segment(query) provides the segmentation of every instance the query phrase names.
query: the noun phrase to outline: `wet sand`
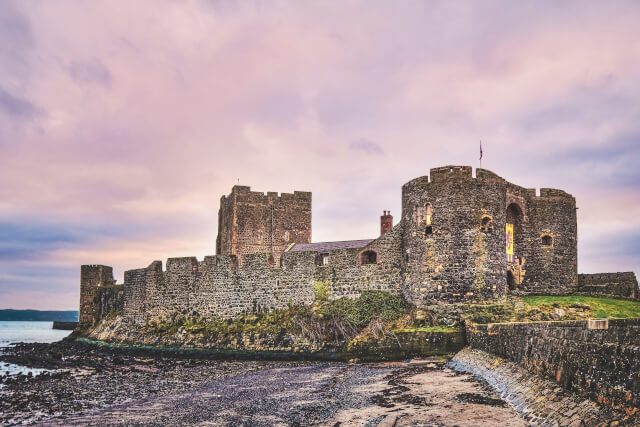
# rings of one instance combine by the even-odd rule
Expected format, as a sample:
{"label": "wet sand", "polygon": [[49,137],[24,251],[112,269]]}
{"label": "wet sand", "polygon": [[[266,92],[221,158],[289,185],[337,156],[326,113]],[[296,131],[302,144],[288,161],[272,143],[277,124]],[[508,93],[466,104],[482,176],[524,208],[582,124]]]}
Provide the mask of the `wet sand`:
{"label": "wet sand", "polygon": [[469,375],[458,373],[444,366],[442,362],[357,364],[309,362],[229,361],[189,359],[170,354],[152,357],[75,345],[59,346],[55,345],[16,349],[13,360],[22,356],[28,364],[27,353],[33,354],[30,364],[57,370],[55,374],[9,381],[0,392],[0,422],[4,424],[22,422],[67,425],[332,425],[348,426],[355,425],[383,426],[398,425],[521,426],[527,423],[484,383]]}

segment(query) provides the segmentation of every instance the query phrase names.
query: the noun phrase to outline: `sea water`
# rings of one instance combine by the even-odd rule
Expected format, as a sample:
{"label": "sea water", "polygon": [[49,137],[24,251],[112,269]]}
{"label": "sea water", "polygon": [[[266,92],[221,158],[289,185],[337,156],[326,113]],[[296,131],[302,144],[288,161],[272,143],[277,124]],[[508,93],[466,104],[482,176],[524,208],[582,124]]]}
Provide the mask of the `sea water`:
{"label": "sea water", "polygon": [[[41,321],[0,321],[0,354],[5,347],[12,346],[19,342],[34,343],[32,342],[47,343],[58,341],[70,334],[71,331],[65,330],[52,330],[53,322]],[[13,376],[21,373],[26,375],[29,371],[34,375],[38,375],[46,370],[40,369],[30,368],[19,365],[6,363],[0,360],[0,374]]]}

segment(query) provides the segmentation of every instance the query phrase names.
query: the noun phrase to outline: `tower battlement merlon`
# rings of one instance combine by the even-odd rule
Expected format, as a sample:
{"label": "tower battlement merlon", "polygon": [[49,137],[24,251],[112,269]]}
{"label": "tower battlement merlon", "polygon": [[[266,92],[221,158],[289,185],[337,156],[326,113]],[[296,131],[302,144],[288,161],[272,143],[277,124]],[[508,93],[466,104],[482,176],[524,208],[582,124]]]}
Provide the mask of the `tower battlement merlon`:
{"label": "tower battlement merlon", "polygon": [[311,200],[311,192],[305,191],[300,191],[296,190],[292,193],[282,192],[282,193],[271,191],[264,192],[256,191],[251,191],[251,186],[246,186],[234,185],[230,194],[221,196],[221,201],[227,199],[231,198],[234,196],[241,199],[249,198],[254,199],[261,199],[273,202],[287,200],[303,200],[301,201]]}
{"label": "tower battlement merlon", "polygon": [[574,200],[575,203],[575,197],[570,194],[564,191],[559,189],[547,188],[541,188],[540,191],[540,196],[538,197],[545,198],[560,198]]}
{"label": "tower battlement merlon", "polygon": [[435,168],[430,169],[430,176],[431,182],[438,182],[454,180],[470,180],[473,178],[472,173],[472,166],[464,166],[450,165],[447,166]]}
{"label": "tower battlement merlon", "polygon": [[281,256],[288,246],[294,243],[311,243],[311,204],[312,196],[311,192],[301,191],[294,191],[293,193],[261,192],[252,191],[249,186],[233,186],[231,195],[221,198],[218,222],[218,236],[216,240],[216,254],[221,255],[237,255],[240,267],[243,257],[249,254],[258,253],[268,253],[272,255],[275,262],[279,262]]}
{"label": "tower battlement merlon", "polygon": [[480,180],[481,181],[489,182],[493,181],[495,182],[506,183],[507,181],[506,180],[495,173],[489,170],[480,168],[476,168],[476,179]]}

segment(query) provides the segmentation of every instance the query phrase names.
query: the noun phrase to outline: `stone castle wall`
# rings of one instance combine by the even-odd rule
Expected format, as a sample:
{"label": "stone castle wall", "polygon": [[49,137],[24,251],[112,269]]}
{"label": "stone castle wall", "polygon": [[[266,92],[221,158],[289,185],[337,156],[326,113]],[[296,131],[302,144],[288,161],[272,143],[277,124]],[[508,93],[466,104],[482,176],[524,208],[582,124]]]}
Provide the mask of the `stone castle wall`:
{"label": "stone castle wall", "polygon": [[111,266],[97,265],[81,265],[80,290],[79,319],[79,324],[90,324],[95,320],[94,307],[94,297],[98,287],[114,285],[115,281],[113,278],[113,270]]}
{"label": "stone castle wall", "polygon": [[[403,240],[405,256],[405,290],[412,300],[424,304],[437,301],[454,301],[474,299],[501,299],[509,292],[524,294],[566,294],[575,291],[577,284],[577,221],[574,198],[561,190],[542,189],[538,197],[534,189],[526,189],[510,183],[489,171],[478,168],[473,179],[471,166],[447,166],[430,170],[430,175],[414,179],[403,186],[402,197],[402,218],[405,223]],[[515,261],[507,262],[505,250],[505,229],[507,221],[515,223]],[[517,213],[508,218],[510,209]]]}
{"label": "stone castle wall", "polygon": [[244,186],[234,186],[230,195],[221,197],[220,204],[218,230],[218,237],[216,243],[216,254],[221,255],[237,255],[242,264],[244,255],[258,253],[273,253],[274,262],[278,264],[281,254],[293,243],[311,243],[311,193],[296,191],[292,194],[271,192],[266,193],[250,191],[250,187]]}
{"label": "stone castle wall", "polygon": [[577,321],[473,325],[467,329],[467,341],[473,347],[513,361],[535,374],[552,379],[560,383],[566,388],[607,406],[633,414],[637,412],[640,405],[640,379],[637,374],[640,370],[640,319],[609,319],[593,320]]}
{"label": "stone castle wall", "polygon": [[582,294],[595,296],[619,298],[634,299],[640,299],[640,295],[638,287],[638,282],[633,272],[619,272],[615,273],[578,274],[578,292]]}
{"label": "stone castle wall", "polygon": [[[332,250],[329,255],[329,265],[320,265],[318,254],[312,251],[284,252],[279,263],[275,264],[267,253],[246,254],[241,265],[235,255],[206,256],[201,263],[194,257],[168,259],[165,272],[160,261],[153,262],[148,268],[125,271],[123,315],[128,322],[142,323],[154,318],[160,318],[174,312],[212,317],[228,318],[236,314],[286,308],[290,305],[308,305],[314,301],[314,284],[318,281],[328,281],[332,299],[343,297],[357,297],[362,290],[376,289],[398,294],[402,292],[401,283],[402,254],[400,244],[401,228],[397,226],[363,249],[342,249]],[[360,264],[360,254],[368,249],[381,253],[377,264],[365,265]]]}
{"label": "stone castle wall", "polygon": [[[540,189],[540,195],[536,196],[534,189],[526,189],[507,183],[507,204],[515,203],[523,212],[520,235],[516,230],[515,256],[521,260],[524,275],[522,283],[515,286],[519,294],[534,294],[557,295],[575,291],[577,284],[577,220],[575,199],[564,191],[544,188]],[[550,244],[546,244],[542,237],[549,239]]]}
{"label": "stone castle wall", "polygon": [[93,315],[94,319],[100,319],[111,313],[122,313],[124,306],[124,285],[111,285],[109,286],[99,286],[96,290],[93,299]]}
{"label": "stone castle wall", "polygon": [[[380,290],[395,294],[403,293],[402,282],[403,261],[402,252],[402,224],[398,224],[379,238],[373,241],[364,248],[356,249],[341,249],[329,251],[328,265],[316,265],[314,279],[329,282],[332,299],[343,297],[356,298],[365,290]],[[373,251],[377,253],[377,264],[361,264],[361,254],[367,251]]]}
{"label": "stone castle wall", "polygon": [[[403,186],[402,199],[402,217],[405,222],[404,238],[406,271],[405,286],[410,299],[422,305],[441,300],[454,302],[465,299],[500,299],[506,295],[506,283],[505,276],[507,266],[504,251],[504,211],[505,187],[499,182],[472,178],[470,166],[431,169],[431,181],[426,176],[409,182]],[[488,218],[487,229],[482,229],[483,218]]]}
{"label": "stone castle wall", "polygon": [[[125,276],[123,312],[127,319],[137,322],[176,311],[223,317],[245,312],[283,308],[290,304],[308,304],[312,302],[314,281],[329,282],[331,298],[356,297],[364,290],[380,290],[403,295],[411,303],[421,308],[435,303],[498,301],[510,294],[569,294],[578,292],[577,259],[577,224],[575,199],[564,191],[544,188],[536,196],[536,190],[519,187],[484,169],[477,169],[475,179],[469,166],[448,166],[431,169],[430,175],[414,179],[402,186],[402,218],[392,229],[392,217],[386,210],[381,222],[382,235],[363,248],[330,250],[327,265],[323,265],[321,253],[310,251],[288,251],[294,243],[309,243],[311,239],[311,193],[297,191],[291,194],[253,192],[247,186],[234,186],[230,195],[221,197],[216,256],[207,256],[202,262],[193,257],[168,259],[165,272],[160,261],[154,261],[148,268],[126,271]],[[629,277],[607,277],[608,285],[584,276],[584,292],[606,289],[607,295],[625,296],[631,287]],[[86,322],[91,312],[88,303],[98,280],[87,277],[82,279],[81,316]],[[508,260],[505,251],[505,226],[514,223],[515,260]],[[365,251],[375,251],[377,262],[371,264],[361,263]],[[86,274],[102,274],[99,269],[90,270]]]}

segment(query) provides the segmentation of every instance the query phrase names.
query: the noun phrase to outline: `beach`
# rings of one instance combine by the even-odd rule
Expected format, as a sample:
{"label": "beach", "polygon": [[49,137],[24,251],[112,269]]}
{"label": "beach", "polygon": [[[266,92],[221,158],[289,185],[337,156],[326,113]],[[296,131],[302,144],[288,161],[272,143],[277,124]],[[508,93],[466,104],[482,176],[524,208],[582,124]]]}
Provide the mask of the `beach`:
{"label": "beach", "polygon": [[147,349],[103,347],[69,340],[50,344],[19,344],[7,350],[2,357],[4,361],[48,370],[37,377],[20,375],[3,381],[5,386],[0,392],[0,424],[18,424],[79,425],[94,424],[121,425],[182,425],[206,423],[219,425],[390,425],[398,418],[404,423],[430,422],[434,425],[495,425],[516,426],[525,425],[524,419],[484,383],[470,375],[458,373],[446,367],[443,359],[405,362],[360,364],[294,361],[211,360],[206,354],[189,354],[179,351],[151,352]]}

